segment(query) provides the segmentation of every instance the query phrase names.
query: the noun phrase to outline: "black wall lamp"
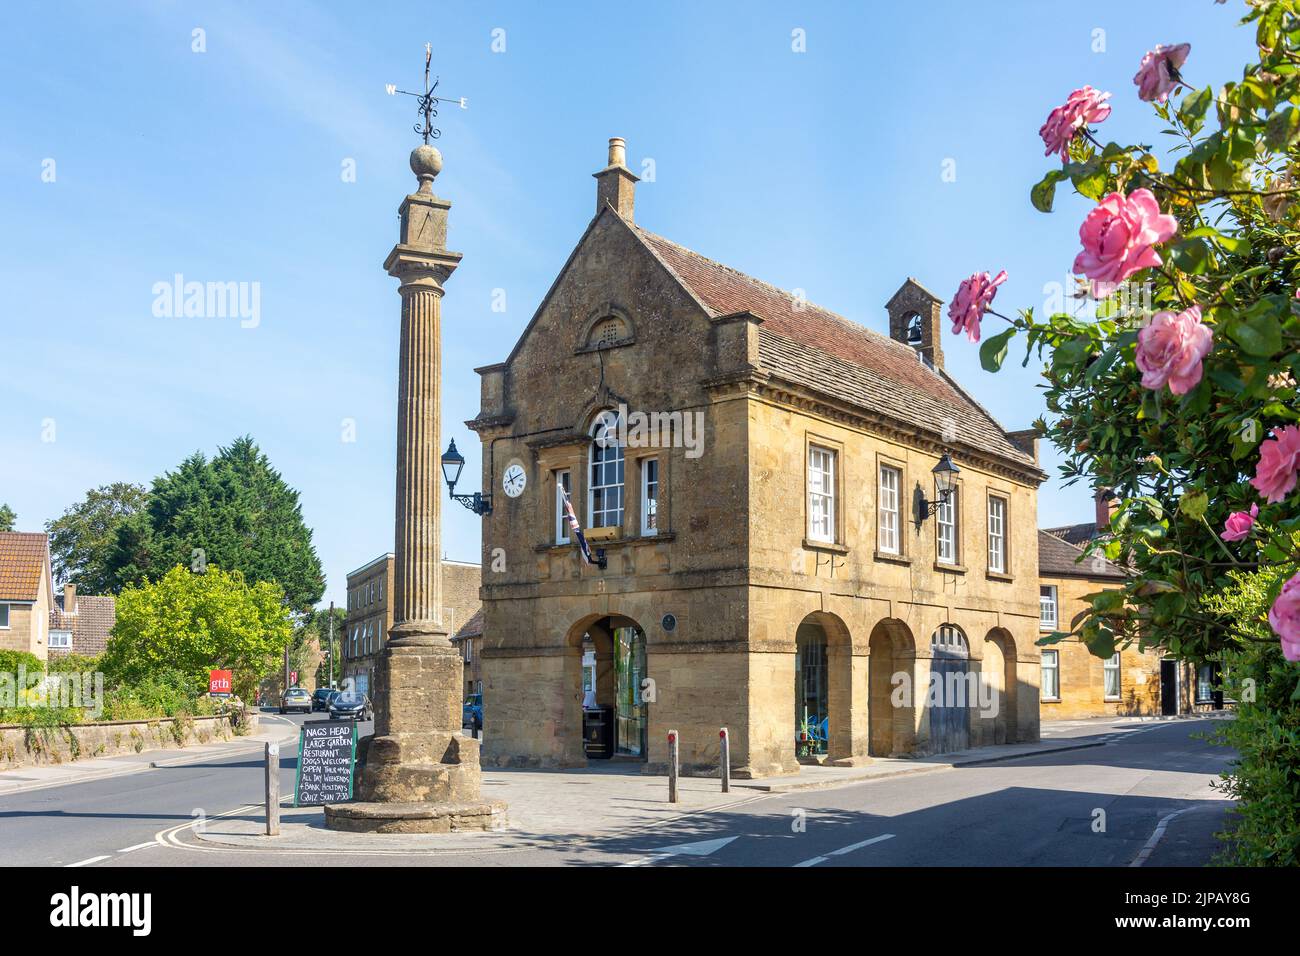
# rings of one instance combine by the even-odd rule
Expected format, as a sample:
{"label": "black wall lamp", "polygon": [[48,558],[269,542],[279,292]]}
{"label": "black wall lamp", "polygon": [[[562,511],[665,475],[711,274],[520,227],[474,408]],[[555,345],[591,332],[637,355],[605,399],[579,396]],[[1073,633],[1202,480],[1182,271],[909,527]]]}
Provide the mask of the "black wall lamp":
{"label": "black wall lamp", "polygon": [[919,506],[919,512],[922,520],[934,515],[939,508],[948,502],[953,492],[955,485],[955,479],[961,470],[951,460],[946,452],[932,470],[935,477],[935,483],[939,496],[938,501],[931,501],[922,496]]}
{"label": "black wall lamp", "polygon": [[454,489],[466,461],[456,448],[453,438],[447,450],[441,457],[441,465],[444,477],[449,489],[449,497],[465,506],[479,516],[489,515],[492,511],[491,495],[478,492],[468,495],[456,495]]}

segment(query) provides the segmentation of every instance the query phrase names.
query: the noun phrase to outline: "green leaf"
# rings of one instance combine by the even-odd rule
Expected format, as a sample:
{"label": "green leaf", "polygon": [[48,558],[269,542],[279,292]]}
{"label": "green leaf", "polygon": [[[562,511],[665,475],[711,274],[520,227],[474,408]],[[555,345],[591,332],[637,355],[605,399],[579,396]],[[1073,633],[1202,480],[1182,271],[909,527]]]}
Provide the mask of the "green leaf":
{"label": "green leaf", "polygon": [[1052,211],[1056,184],[1068,177],[1062,169],[1054,169],[1049,171],[1039,183],[1031,188],[1031,204],[1041,212],[1048,213]]}
{"label": "green leaf", "polygon": [[1270,148],[1278,150],[1284,149],[1300,137],[1300,110],[1291,104],[1268,118],[1265,128],[1265,142]]}
{"label": "green leaf", "polygon": [[1197,520],[1203,517],[1208,509],[1209,501],[1208,495],[1203,491],[1195,491],[1184,494],[1180,499],[1179,510],[1188,517]]}
{"label": "green leaf", "polygon": [[1282,329],[1277,319],[1271,315],[1256,315],[1230,326],[1229,334],[1248,354],[1260,357],[1270,357],[1282,350]]}
{"label": "green leaf", "polygon": [[1205,116],[1210,105],[1213,101],[1213,94],[1211,88],[1207,86],[1204,90],[1190,93],[1186,96],[1178,110],[1178,116],[1187,127],[1193,137],[1203,128]]}
{"label": "green leaf", "polygon": [[1105,374],[1115,363],[1120,356],[1122,347],[1117,344],[1106,349],[1096,361],[1088,369],[1086,377],[1089,382],[1095,382],[1097,378]]}
{"label": "green leaf", "polygon": [[1183,272],[1190,274],[1203,274],[1207,270],[1209,258],[1209,247],[1201,238],[1189,238],[1172,245],[1169,250],[1174,265]]}
{"label": "green leaf", "polygon": [[988,372],[998,372],[1006,357],[1010,340],[1018,330],[1014,326],[984,340],[980,347],[979,352],[982,367]]}
{"label": "green leaf", "polygon": [[1077,173],[1071,177],[1076,190],[1085,197],[1094,200],[1100,200],[1105,193],[1107,181],[1106,170],[1102,165],[1090,169],[1091,164],[1081,167]]}

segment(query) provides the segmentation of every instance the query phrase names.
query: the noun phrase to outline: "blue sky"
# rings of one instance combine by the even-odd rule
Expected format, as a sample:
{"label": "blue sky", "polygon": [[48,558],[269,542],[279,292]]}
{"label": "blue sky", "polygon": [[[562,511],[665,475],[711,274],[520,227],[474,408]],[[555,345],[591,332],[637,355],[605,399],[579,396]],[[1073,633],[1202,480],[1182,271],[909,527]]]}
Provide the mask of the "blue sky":
{"label": "blue sky", "polygon": [[[1046,283],[1067,281],[1085,201],[1062,196],[1050,217],[1030,208],[1027,190],[1051,166],[1036,132],[1049,110],[1084,82],[1115,93],[1105,137],[1159,143],[1156,121],[1131,84],[1142,54],[1157,42],[1193,44],[1184,75],[1201,86],[1237,78],[1252,49],[1250,29],[1235,26],[1245,6],[1201,0],[951,3],[687,3],[52,3],[9,8],[0,48],[0,215],[0,273],[5,371],[0,378],[0,498],[19,513],[19,530],[37,530],[95,486],[120,479],[146,483],[187,456],[251,433],[301,496],[329,582],[326,598],[342,602],[346,573],[392,547],[398,293],[380,265],[396,239],[396,207],[414,185],[407,163],[416,118],[411,98],[385,96],[384,84],[417,88],[427,39],[446,94],[468,97],[470,110],[443,110],[439,194],[453,201],[449,245],[465,255],[444,299],[444,434],[467,452],[469,486],[478,483],[478,443],[462,423],[478,411],[478,366],[503,360],[590,219],[607,137],[625,136],[632,168],[652,157],[657,176],[637,189],[637,221],[651,230],[885,332],[884,303],[909,274],[945,298],[970,271],[1008,269],[998,307],[1041,306]],[[1034,366],[983,373],[974,347],[945,332],[946,367],[1009,428],[1026,427],[1043,410]],[[188,280],[259,283],[261,320],[156,317],[153,286],[180,273]],[[1039,495],[1042,525],[1088,519],[1089,491],[1050,480]],[[478,560],[478,519],[455,505],[445,508],[444,548],[450,558]],[[506,312],[492,311],[493,289],[506,290]],[[804,30],[807,52],[792,51],[793,30]],[[355,420],[355,442],[342,441],[344,419]],[[206,52],[193,52],[195,28],[203,30]]]}

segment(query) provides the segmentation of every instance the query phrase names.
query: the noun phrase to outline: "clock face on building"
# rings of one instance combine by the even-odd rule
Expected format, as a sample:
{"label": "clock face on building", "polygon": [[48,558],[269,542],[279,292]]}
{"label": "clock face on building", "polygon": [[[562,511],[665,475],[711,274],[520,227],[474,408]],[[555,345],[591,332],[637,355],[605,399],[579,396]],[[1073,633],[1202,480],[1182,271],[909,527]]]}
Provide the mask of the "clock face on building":
{"label": "clock face on building", "polygon": [[522,465],[513,462],[504,470],[502,482],[503,489],[507,496],[514,498],[519,497],[525,489],[526,483],[526,473]]}

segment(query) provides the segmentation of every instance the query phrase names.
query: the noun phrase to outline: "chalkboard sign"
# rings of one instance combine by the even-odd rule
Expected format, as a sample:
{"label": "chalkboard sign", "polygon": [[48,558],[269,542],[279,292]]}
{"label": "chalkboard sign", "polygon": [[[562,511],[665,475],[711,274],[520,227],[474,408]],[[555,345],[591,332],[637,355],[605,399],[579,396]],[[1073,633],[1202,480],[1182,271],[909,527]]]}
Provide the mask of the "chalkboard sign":
{"label": "chalkboard sign", "polygon": [[295,789],[295,806],[311,806],[346,802],[352,799],[356,743],[356,722],[313,721],[302,724],[299,746],[297,775]]}

